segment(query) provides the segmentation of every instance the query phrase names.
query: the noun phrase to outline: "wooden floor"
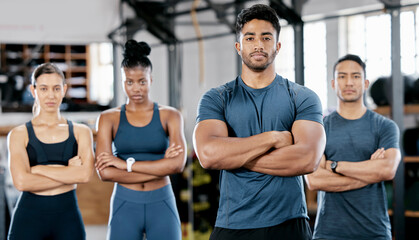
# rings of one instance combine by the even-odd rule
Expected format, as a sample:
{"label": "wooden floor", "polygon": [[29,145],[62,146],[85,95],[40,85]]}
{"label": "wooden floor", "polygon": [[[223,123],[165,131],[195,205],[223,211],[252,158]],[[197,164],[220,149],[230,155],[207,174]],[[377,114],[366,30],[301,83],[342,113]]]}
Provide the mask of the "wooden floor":
{"label": "wooden floor", "polygon": [[80,209],[83,219],[85,225],[100,225],[107,224],[109,215],[110,199],[112,192],[114,184],[110,182],[102,182],[99,178],[95,171],[89,183],[83,184],[78,184],[77,193],[78,201]]}

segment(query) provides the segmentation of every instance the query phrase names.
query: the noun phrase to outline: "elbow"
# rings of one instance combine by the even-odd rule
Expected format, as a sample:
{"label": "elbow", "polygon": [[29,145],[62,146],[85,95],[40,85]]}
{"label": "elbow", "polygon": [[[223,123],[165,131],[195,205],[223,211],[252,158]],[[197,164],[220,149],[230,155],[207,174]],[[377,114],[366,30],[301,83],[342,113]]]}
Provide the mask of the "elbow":
{"label": "elbow", "polygon": [[318,168],[320,163],[321,157],[322,156],[318,156],[315,154],[309,154],[308,151],[305,155],[308,157],[305,157],[303,161],[303,165],[301,166],[301,170],[302,174],[309,174],[315,172]]}
{"label": "elbow", "polygon": [[98,171],[97,172],[98,175],[101,180],[102,181],[107,182],[111,182],[113,181],[112,177],[109,173],[109,172],[105,167],[105,169]]}
{"label": "elbow", "polygon": [[21,191],[26,191],[29,189],[26,189],[26,187],[24,183],[24,182],[19,181],[16,181],[15,180],[14,185],[17,190],[23,192]]}
{"label": "elbow", "polygon": [[389,167],[385,169],[384,169],[377,174],[379,175],[378,177],[379,181],[389,181],[394,179],[396,173],[396,169],[393,169]]}
{"label": "elbow", "polygon": [[88,170],[90,171],[86,171],[80,176],[79,183],[88,183],[90,180],[92,176],[92,170]]}
{"label": "elbow", "polygon": [[393,180],[396,174],[399,163],[398,165],[398,161],[396,165],[393,161],[383,161],[384,164],[383,165],[378,172],[377,170],[376,173],[377,177],[376,175],[377,181],[375,182],[385,181],[389,181]]}
{"label": "elbow", "polygon": [[314,191],[320,190],[318,185],[317,185],[315,180],[313,176],[311,175],[306,175],[304,176],[307,187],[309,190]]}
{"label": "elbow", "polygon": [[315,172],[317,169],[319,165],[320,164],[316,161],[311,160],[311,161],[308,162],[304,168],[304,170],[305,174],[309,174]]}
{"label": "elbow", "polygon": [[217,161],[216,157],[213,151],[210,150],[206,147],[204,147],[201,151],[197,151],[197,153],[196,153],[201,166],[205,169],[216,169],[216,165]]}
{"label": "elbow", "polygon": [[25,180],[24,176],[19,176],[13,179],[13,183],[15,187],[17,190],[22,192],[23,191],[29,191],[31,190],[28,184],[27,185],[28,181]]}
{"label": "elbow", "polygon": [[[184,161],[180,164],[177,164],[172,167],[169,171],[170,171],[169,174],[178,174],[183,172],[185,166],[185,162]],[[166,175],[162,175],[163,178]]]}

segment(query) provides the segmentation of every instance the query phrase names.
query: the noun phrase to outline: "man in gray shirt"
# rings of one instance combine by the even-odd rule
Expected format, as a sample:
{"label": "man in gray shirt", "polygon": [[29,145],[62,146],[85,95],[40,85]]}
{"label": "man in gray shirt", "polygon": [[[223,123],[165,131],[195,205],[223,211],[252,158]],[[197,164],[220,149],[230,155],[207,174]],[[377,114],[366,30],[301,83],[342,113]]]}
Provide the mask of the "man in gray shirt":
{"label": "man in gray shirt", "polygon": [[384,182],[394,178],[401,156],[399,148],[399,129],[393,121],[367,109],[364,103],[364,94],[370,83],[365,77],[365,64],[357,55],[346,55],[337,61],[334,67],[334,78],[331,82],[333,88],[337,95],[337,109],[323,119],[327,138],[326,148],[319,167],[314,173],[304,176],[309,189],[318,190],[318,207],[313,239],[358,239],[391,240],[391,227],[387,210],[387,201]]}

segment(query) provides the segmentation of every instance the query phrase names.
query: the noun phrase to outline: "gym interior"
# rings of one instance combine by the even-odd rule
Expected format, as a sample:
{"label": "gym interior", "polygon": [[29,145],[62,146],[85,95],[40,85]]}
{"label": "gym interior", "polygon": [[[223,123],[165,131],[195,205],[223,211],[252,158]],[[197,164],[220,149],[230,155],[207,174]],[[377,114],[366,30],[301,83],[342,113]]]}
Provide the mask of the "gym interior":
{"label": "gym interior", "polygon": [[[149,57],[153,65],[151,96],[154,101],[177,108],[182,113],[187,147],[187,160],[184,172],[170,176],[181,222],[183,239],[208,239],[213,229],[218,207],[219,189],[219,171],[202,168],[194,151],[192,142],[199,100],[207,90],[233,80],[241,71],[241,59],[234,47],[236,41],[235,22],[237,14],[244,8],[259,3],[270,5],[280,17],[281,30],[279,38],[282,46],[274,62],[277,73],[293,82],[306,86],[319,96],[325,116],[336,108],[337,97],[330,84],[335,60],[348,53],[359,55],[366,63],[366,72],[370,85],[365,94],[365,105],[370,109],[394,121],[400,129],[400,147],[402,159],[393,180],[385,182],[393,239],[419,239],[419,110],[419,0],[263,0],[259,1],[241,0],[105,0],[42,1],[17,0],[0,2],[0,233],[0,239],[6,239],[13,209],[19,194],[12,182],[8,165],[7,136],[11,129],[32,119],[33,98],[29,91],[30,78],[35,66],[45,62],[53,62],[64,71],[68,87],[61,109],[63,117],[87,125],[95,133],[96,120],[102,111],[125,104],[126,99],[122,89],[120,67],[124,43],[130,39],[147,42],[152,50]],[[88,240],[105,239],[113,184],[101,181],[95,172],[90,182],[77,186],[78,202],[85,226]],[[317,192],[306,188],[305,193],[310,223],[313,228],[317,209]]]}

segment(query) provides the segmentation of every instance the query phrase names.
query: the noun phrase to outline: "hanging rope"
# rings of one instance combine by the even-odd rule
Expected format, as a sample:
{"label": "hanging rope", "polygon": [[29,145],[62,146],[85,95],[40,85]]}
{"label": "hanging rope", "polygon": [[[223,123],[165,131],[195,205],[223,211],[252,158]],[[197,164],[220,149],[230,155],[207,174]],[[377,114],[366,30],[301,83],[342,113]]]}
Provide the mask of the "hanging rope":
{"label": "hanging rope", "polygon": [[200,0],[194,0],[193,5],[192,3],[191,14],[192,21],[198,40],[199,62],[199,80],[201,84],[204,82],[204,75],[205,71],[204,66],[204,50],[203,37],[200,30],[199,22],[198,22],[196,10],[200,3]]}

